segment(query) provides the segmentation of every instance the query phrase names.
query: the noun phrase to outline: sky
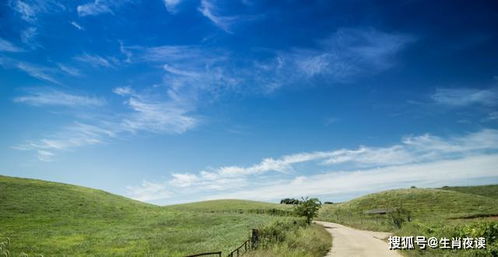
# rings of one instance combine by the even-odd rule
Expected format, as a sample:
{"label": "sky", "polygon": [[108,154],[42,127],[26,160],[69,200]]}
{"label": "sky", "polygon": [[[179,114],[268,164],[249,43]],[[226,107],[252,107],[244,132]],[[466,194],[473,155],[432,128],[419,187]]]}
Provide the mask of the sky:
{"label": "sky", "polygon": [[0,6],[0,174],[62,182],[95,188],[160,205],[225,198],[277,201],[282,198],[312,196],[327,201],[344,201],[363,194],[395,188],[498,183],[498,3],[491,1],[433,1],[411,0],[382,1],[338,0],[331,1],[185,0],[3,0]]}

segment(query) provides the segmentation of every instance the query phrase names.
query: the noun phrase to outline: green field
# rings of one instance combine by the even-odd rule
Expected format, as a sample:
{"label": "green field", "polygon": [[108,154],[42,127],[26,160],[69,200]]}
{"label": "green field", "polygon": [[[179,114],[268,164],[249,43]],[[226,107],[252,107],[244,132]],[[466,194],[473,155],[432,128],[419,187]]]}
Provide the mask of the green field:
{"label": "green field", "polygon": [[276,204],[236,200],[225,200],[204,202],[163,207],[147,204],[98,190],[64,184],[28,179],[0,176],[0,241],[10,239],[9,249],[12,256],[19,256],[22,252],[32,256],[115,256],[182,256],[201,252],[221,250],[225,253],[234,248],[247,239],[251,229],[280,220],[295,219],[266,213],[258,214],[261,210],[281,209],[286,207]]}
{"label": "green field", "polygon": [[[426,236],[447,237],[458,236],[464,233],[476,236],[487,233],[494,235],[487,241],[497,243],[495,234],[498,230],[498,224],[492,217],[498,215],[498,200],[496,196],[498,185],[488,186],[460,187],[446,187],[442,189],[403,189],[386,191],[367,195],[344,203],[325,205],[320,212],[319,219],[338,223],[362,229],[381,231],[391,231],[398,235],[411,236],[422,235]],[[408,211],[409,221],[405,222],[400,229],[394,225],[391,214],[369,214],[368,211],[375,210],[392,210],[400,208]],[[477,252],[461,251],[439,251],[404,251],[409,256],[473,256]],[[477,256],[497,256],[487,252],[479,252]]]}
{"label": "green field", "polygon": [[440,189],[454,191],[471,194],[479,195],[488,197],[496,199],[498,199],[498,185],[486,185],[482,186],[470,186],[450,187],[447,186]]}

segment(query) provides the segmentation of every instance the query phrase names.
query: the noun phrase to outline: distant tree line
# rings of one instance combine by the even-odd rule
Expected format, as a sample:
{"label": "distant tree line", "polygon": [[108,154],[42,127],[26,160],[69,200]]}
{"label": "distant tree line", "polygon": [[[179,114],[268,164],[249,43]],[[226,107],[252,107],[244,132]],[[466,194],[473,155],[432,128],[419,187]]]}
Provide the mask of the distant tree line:
{"label": "distant tree line", "polygon": [[280,202],[280,204],[287,204],[298,205],[301,201],[297,199],[291,198],[284,198],[286,199],[282,199]]}
{"label": "distant tree line", "polygon": [[[293,198],[285,198],[280,201],[280,204],[288,204],[297,205],[301,203],[303,201]],[[333,202],[329,201],[327,201],[322,204],[333,204]]]}

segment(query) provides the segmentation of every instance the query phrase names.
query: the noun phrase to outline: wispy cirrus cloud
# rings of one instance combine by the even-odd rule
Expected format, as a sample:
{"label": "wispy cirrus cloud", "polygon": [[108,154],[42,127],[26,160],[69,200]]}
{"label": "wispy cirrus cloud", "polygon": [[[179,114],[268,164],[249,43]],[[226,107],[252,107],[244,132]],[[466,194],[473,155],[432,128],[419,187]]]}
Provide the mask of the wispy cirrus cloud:
{"label": "wispy cirrus cloud", "polygon": [[93,1],[83,4],[77,6],[77,11],[78,15],[82,17],[87,16],[92,16],[104,14],[114,14],[114,9],[119,7],[124,4],[131,2],[131,0],[93,0]]}
{"label": "wispy cirrus cloud", "polygon": [[119,62],[117,59],[110,57],[104,57],[97,55],[92,55],[85,53],[84,54],[74,57],[74,59],[81,62],[86,63],[94,67],[102,67],[111,68],[115,67],[118,63]]}
{"label": "wispy cirrus cloud", "polygon": [[57,73],[57,70],[53,68],[41,66],[9,58],[0,57],[0,66],[5,68],[16,69],[20,70],[26,73],[30,76],[38,79],[54,83],[55,84],[60,84],[60,82],[54,78],[54,74]]}
{"label": "wispy cirrus cloud", "polygon": [[[341,184],[340,188],[362,186],[372,186],[379,182],[392,180],[371,180],[377,176],[392,176],[404,183],[429,183],[432,179],[426,179],[429,173],[422,171],[424,167],[440,175],[440,183],[446,178],[464,179],[466,176],[474,178],[496,175],[496,169],[492,169],[492,164],[498,163],[496,156],[498,149],[498,130],[490,129],[485,129],[469,134],[444,138],[428,134],[417,136],[405,136],[399,144],[382,147],[373,147],[361,146],[355,149],[341,149],[329,151],[309,152],[288,155],[277,158],[267,158],[258,163],[247,167],[237,166],[225,166],[213,169],[203,170],[197,173],[173,173],[169,181],[162,182],[163,188],[176,193],[172,195],[176,197],[188,192],[199,191],[208,198],[229,197],[237,197],[266,200],[274,199],[286,194],[293,196],[302,196],[302,194],[325,194],[341,192],[323,183],[323,178],[330,183],[334,180],[349,182],[346,186]],[[269,176],[278,183],[267,186],[261,186],[261,179]],[[291,191],[302,185],[318,186],[317,190],[303,190]],[[310,175],[304,176],[300,174],[304,164],[308,175],[311,168],[316,171]],[[454,171],[437,169],[447,165],[460,168]],[[283,190],[274,190],[268,195],[256,192],[271,190],[275,186]],[[475,166],[470,169],[471,163],[478,164],[479,160],[489,163]],[[233,184],[238,185],[238,190],[234,190]],[[244,189],[245,186],[258,189]],[[391,186],[400,185],[393,182]],[[256,193],[251,197],[249,193]]]}
{"label": "wispy cirrus cloud", "polygon": [[[286,84],[291,84],[296,81],[302,82],[308,80],[313,81],[314,78],[326,78],[335,82],[346,82],[353,81],[358,77],[375,74],[387,70],[396,64],[396,55],[416,39],[410,35],[383,32],[372,28],[341,28],[325,39],[319,40],[316,47],[312,48],[296,48],[286,51],[279,51],[277,55],[271,60],[259,63],[260,67],[270,70],[274,75],[272,84],[275,86]],[[267,82],[271,82],[270,78]]]}
{"label": "wispy cirrus cloud", "polygon": [[102,126],[100,126],[84,123],[77,122],[71,125],[70,125],[51,135],[36,141],[29,141],[13,147],[14,149],[18,150],[35,152],[40,161],[52,161],[55,156],[55,152],[66,151],[79,147],[104,143],[107,140],[116,136],[115,132]]}
{"label": "wispy cirrus cloud", "polygon": [[[144,132],[160,134],[181,134],[197,126],[198,119],[190,115],[189,105],[175,98],[167,97],[151,92],[143,93],[137,92],[129,87],[114,88],[114,93],[125,98],[124,104],[128,110],[110,115],[100,114],[96,117],[89,117],[82,121],[64,127],[55,133],[49,134],[38,140],[30,140],[13,148],[19,150],[35,152],[39,160],[43,161],[48,159],[53,160],[59,152],[69,151],[82,147],[110,142],[114,139],[128,135]],[[27,95],[15,98],[15,102],[38,106],[59,106],[84,108],[103,107],[106,102],[101,98],[72,94],[53,89],[49,90],[33,90]]]}
{"label": "wispy cirrus cloud", "polygon": [[35,27],[30,27],[22,31],[20,36],[23,43],[27,45],[32,49],[38,48],[41,46],[35,39],[38,34],[38,29]]}
{"label": "wispy cirrus cloud", "polygon": [[70,22],[71,25],[77,29],[81,31],[85,30],[83,26],[82,26],[78,23],[74,21]]}
{"label": "wispy cirrus cloud", "polygon": [[77,69],[73,67],[66,65],[58,63],[57,66],[61,71],[72,76],[73,76],[77,77],[82,75],[82,73]]}
{"label": "wispy cirrus cloud", "polygon": [[439,160],[433,162],[410,164],[369,169],[360,169],[352,171],[334,171],[309,176],[299,176],[292,179],[281,180],[269,184],[232,192],[226,192],[209,195],[204,195],[203,200],[218,199],[246,199],[272,201],[289,197],[315,196],[335,201],[342,201],[351,199],[352,197],[380,191],[392,189],[407,188],[411,186],[424,187],[438,187],[457,184],[465,185],[471,181],[480,181],[480,183],[488,183],[498,180],[496,176],[496,168],[498,164],[498,155],[493,153],[488,155],[470,156],[459,159]]}
{"label": "wispy cirrus cloud", "polygon": [[33,88],[28,90],[28,94],[14,98],[13,101],[17,103],[21,103],[30,105],[35,106],[53,106],[76,107],[92,107],[101,106],[105,104],[104,100],[99,98],[82,95],[73,94],[65,92],[51,88]]}
{"label": "wispy cirrus cloud", "polygon": [[95,1],[77,6],[77,11],[79,16],[90,16],[108,13],[113,13],[108,3],[108,1],[102,0],[95,0]]}
{"label": "wispy cirrus cloud", "polygon": [[20,47],[14,44],[8,41],[1,38],[0,39],[0,52],[22,52],[25,50]]}
{"label": "wispy cirrus cloud", "polygon": [[216,7],[212,1],[208,0],[201,0],[201,4],[198,10],[204,16],[211,21],[211,22],[224,31],[228,33],[231,33],[230,28],[234,22],[236,22],[240,18],[236,16],[223,16],[216,14],[217,10],[216,11]]}
{"label": "wispy cirrus cloud", "polygon": [[18,13],[23,20],[29,23],[34,24],[37,20],[39,14],[48,13],[66,10],[65,6],[59,2],[55,0],[9,0],[8,3],[11,9]]}
{"label": "wispy cirrus cloud", "polygon": [[133,112],[121,121],[121,125],[122,129],[134,132],[139,131],[146,131],[160,133],[172,133],[181,134],[197,125],[197,120],[189,115],[189,106],[184,103],[179,101],[173,97],[166,100],[159,98],[154,100],[154,97],[135,93],[131,88],[117,88],[113,91],[119,95],[129,97],[125,103]]}
{"label": "wispy cirrus cloud", "polygon": [[176,13],[177,11],[177,6],[183,1],[181,0],[163,0],[165,6],[168,11],[168,12],[172,13]]}
{"label": "wispy cirrus cloud", "polygon": [[141,185],[139,186],[133,186],[127,187],[127,191],[135,197],[134,199],[141,201],[151,201],[168,198],[173,194],[166,189],[165,189],[164,185],[160,184],[158,184],[146,181],[143,181]]}
{"label": "wispy cirrus cloud", "polygon": [[439,88],[431,97],[435,103],[452,107],[463,107],[473,105],[496,106],[498,103],[498,89],[494,88],[486,89],[464,88]]}
{"label": "wispy cirrus cloud", "polygon": [[244,88],[246,92],[271,92],[285,86],[294,85],[313,85],[316,79],[324,79],[330,83],[341,83],[353,81],[359,77],[373,75],[386,70],[396,65],[396,55],[414,41],[414,37],[408,35],[388,33],[369,28],[365,29],[355,29],[343,28],[325,39],[318,40],[316,47],[304,48],[293,48],[286,50],[266,50],[267,58],[254,58],[250,52],[244,57],[236,56],[229,51],[223,49],[184,45],[177,46],[171,45],[151,47],[129,46],[121,47],[126,51],[130,62],[146,62],[162,64],[166,72],[165,77],[170,85],[187,84],[198,89],[209,90],[224,88],[234,90]]}

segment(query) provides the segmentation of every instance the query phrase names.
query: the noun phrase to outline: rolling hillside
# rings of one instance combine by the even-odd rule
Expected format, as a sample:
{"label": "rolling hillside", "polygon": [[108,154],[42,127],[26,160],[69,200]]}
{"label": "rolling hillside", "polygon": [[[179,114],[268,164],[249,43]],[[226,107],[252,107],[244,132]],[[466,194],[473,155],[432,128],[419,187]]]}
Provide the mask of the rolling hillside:
{"label": "rolling hillside", "polygon": [[242,212],[214,213],[210,211],[232,207],[252,209],[271,208],[279,205],[247,201],[229,200],[163,207],[143,203],[102,191],[71,185],[28,179],[0,176],[0,241],[10,239],[9,251],[16,256],[23,252],[32,255],[42,254],[46,256],[181,256],[201,252],[222,250],[226,252],[245,240],[251,228],[257,227],[281,218],[277,216]]}
{"label": "rolling hillside", "polygon": [[[426,250],[403,251],[403,255],[416,257],[423,256],[494,256],[498,251],[498,245],[495,234],[498,223],[487,217],[498,215],[498,199],[492,198],[494,186],[459,188],[429,189],[407,189],[391,190],[367,195],[342,203],[324,206],[320,212],[319,219],[338,223],[361,229],[379,231],[389,231],[401,236],[410,236],[423,235],[428,237],[433,236],[438,238],[459,236],[464,237],[469,235],[475,237],[486,236],[489,244],[488,249],[477,252],[462,251]],[[409,211],[399,215],[392,211],[398,207]],[[394,220],[400,217],[404,220],[400,226],[395,225]],[[378,214],[387,210],[388,214]]]}
{"label": "rolling hillside", "polygon": [[333,208],[348,210],[356,214],[359,214],[372,209],[386,209],[400,207],[407,209],[412,212],[414,217],[419,218],[439,216],[450,218],[464,217],[468,215],[485,214],[498,214],[498,201],[489,197],[452,191],[436,189],[398,189],[371,194],[358,198],[354,199],[348,202],[336,205],[332,205]]}
{"label": "rolling hillside", "polygon": [[440,189],[446,190],[459,192],[464,193],[479,195],[489,197],[494,199],[498,199],[498,185],[485,185],[481,186],[469,186],[449,187],[447,186]]}

